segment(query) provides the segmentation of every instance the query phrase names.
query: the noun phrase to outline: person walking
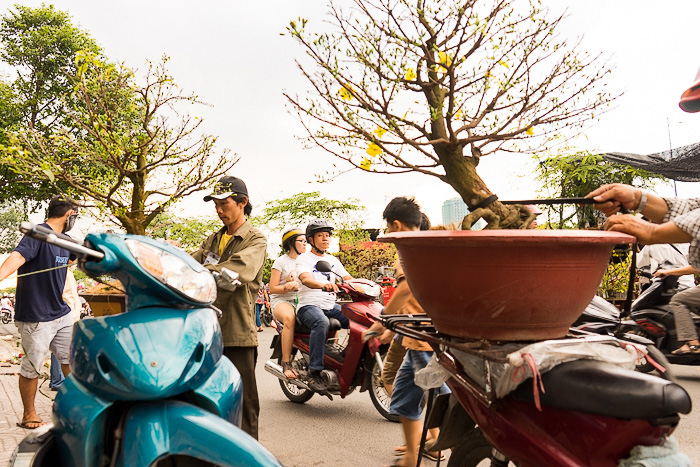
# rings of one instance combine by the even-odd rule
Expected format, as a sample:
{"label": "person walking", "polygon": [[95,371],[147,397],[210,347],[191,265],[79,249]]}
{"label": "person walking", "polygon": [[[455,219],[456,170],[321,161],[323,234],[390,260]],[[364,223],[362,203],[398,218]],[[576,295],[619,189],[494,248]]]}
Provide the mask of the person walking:
{"label": "person walking", "polygon": [[232,176],[225,176],[220,179],[215,186],[213,193],[204,197],[204,201],[213,201],[218,215],[224,225],[220,230],[210,235],[196,252],[192,253],[194,259],[211,271],[220,271],[225,267],[238,273],[241,284],[233,292],[219,288],[214,305],[222,311],[220,322],[223,337],[224,355],[231,360],[241,374],[243,389],[242,429],[254,438],[258,439],[258,418],[260,408],[255,373],[258,351],[257,327],[255,323],[255,299],[261,286],[263,270],[266,254],[267,241],[263,233],[251,225],[247,218],[252,213],[252,205],[249,200],[247,188],[243,180]]}
{"label": "person walking", "polygon": [[[393,382],[393,390],[391,394],[390,413],[399,416],[406,444],[395,449],[393,454],[404,457],[392,465],[409,467],[416,464],[420,454],[433,460],[443,459],[443,455],[439,453],[426,450],[419,454],[420,439],[423,425],[421,420],[424,400],[424,390],[415,383],[415,374],[426,366],[434,353],[432,347],[426,342],[404,336],[402,344],[407,350]],[[386,233],[421,230],[422,214],[420,208],[413,198],[398,197],[390,201],[382,214],[387,224]],[[397,278],[397,288],[390,302],[384,310],[385,314],[408,314],[419,315],[425,313],[414,297],[405,279],[400,255],[396,270]],[[375,322],[363,335],[363,341],[377,333],[382,334],[385,330],[380,322]],[[437,439],[440,430],[433,429],[428,439]],[[437,391],[438,394],[450,391],[444,383]]]}
{"label": "person walking", "polygon": [[[39,372],[50,352],[56,356],[65,376],[70,373],[69,363],[70,359],[69,350],[72,333],[73,321],[70,308],[63,299],[63,293],[70,253],[66,249],[25,236],[0,267],[0,282],[16,271],[18,275],[16,293],[15,323],[19,331],[24,355],[21,360],[19,380],[19,390],[23,406],[23,418],[17,425],[23,428],[34,429],[45,424],[36,413],[35,398],[38,387]],[[78,215],[77,204],[66,196],[55,196],[49,202],[47,220],[41,225],[56,232],[65,233],[71,229]]]}

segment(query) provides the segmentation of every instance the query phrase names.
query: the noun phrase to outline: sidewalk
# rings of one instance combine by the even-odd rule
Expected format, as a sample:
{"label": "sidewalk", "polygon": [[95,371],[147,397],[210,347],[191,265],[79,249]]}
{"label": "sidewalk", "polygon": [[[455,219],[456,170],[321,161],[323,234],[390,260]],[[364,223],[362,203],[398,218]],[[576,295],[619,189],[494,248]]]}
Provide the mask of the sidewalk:
{"label": "sidewalk", "polygon": [[[0,372],[0,466],[6,466],[15,448],[24,437],[32,431],[17,427],[16,423],[21,421],[23,409],[18,386],[18,379],[19,365],[4,362],[21,351],[17,346],[18,338],[16,327],[12,323],[7,325],[0,324]],[[37,412],[43,420],[50,423],[52,402],[56,392],[48,391],[48,380],[39,380],[39,388],[35,401]]]}

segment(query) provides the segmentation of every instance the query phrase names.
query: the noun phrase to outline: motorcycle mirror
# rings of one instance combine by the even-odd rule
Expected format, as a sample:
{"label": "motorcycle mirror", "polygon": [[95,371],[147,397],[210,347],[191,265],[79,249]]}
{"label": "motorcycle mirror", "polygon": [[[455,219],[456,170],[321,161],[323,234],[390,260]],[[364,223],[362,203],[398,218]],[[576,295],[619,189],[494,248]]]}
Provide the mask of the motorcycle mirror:
{"label": "motorcycle mirror", "polygon": [[315,266],[317,271],[327,273],[332,273],[339,277],[341,280],[341,282],[344,282],[343,277],[336,273],[337,272],[332,271],[330,263],[326,261],[318,261]]}

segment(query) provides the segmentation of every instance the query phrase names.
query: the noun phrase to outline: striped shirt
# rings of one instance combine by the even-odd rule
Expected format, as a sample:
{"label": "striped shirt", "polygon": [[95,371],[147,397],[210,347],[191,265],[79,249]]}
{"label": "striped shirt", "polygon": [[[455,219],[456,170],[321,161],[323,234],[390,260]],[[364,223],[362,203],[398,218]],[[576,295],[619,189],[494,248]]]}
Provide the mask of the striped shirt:
{"label": "striped shirt", "polygon": [[668,212],[664,218],[664,222],[673,221],[679,228],[693,237],[690,243],[688,258],[690,265],[696,269],[700,269],[700,198],[689,199],[675,198],[664,198],[669,208]]}

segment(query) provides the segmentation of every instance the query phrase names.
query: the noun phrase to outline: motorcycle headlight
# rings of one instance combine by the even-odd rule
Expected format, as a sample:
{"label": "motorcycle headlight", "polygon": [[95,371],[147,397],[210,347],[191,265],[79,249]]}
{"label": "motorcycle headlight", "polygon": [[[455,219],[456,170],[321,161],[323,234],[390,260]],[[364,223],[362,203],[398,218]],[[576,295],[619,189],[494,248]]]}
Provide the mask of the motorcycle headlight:
{"label": "motorcycle headlight", "polygon": [[212,303],[216,298],[216,283],[210,272],[203,268],[195,270],[181,258],[161,248],[133,239],[127,239],[125,243],[140,266],[152,276],[164,284],[184,294],[194,300],[203,303]]}
{"label": "motorcycle headlight", "polygon": [[355,290],[367,296],[372,298],[376,298],[380,296],[381,292],[381,288],[375,283],[367,280],[363,280],[354,280],[346,282]]}

